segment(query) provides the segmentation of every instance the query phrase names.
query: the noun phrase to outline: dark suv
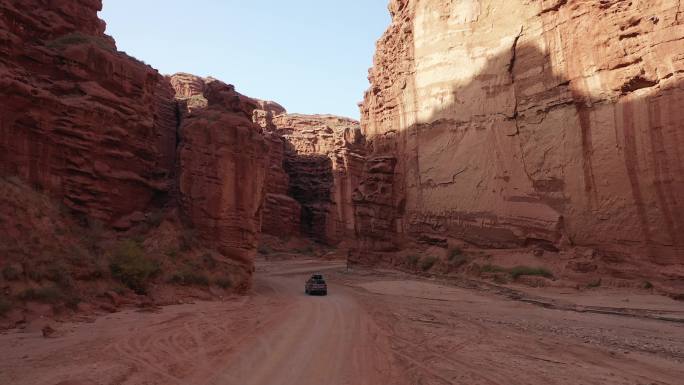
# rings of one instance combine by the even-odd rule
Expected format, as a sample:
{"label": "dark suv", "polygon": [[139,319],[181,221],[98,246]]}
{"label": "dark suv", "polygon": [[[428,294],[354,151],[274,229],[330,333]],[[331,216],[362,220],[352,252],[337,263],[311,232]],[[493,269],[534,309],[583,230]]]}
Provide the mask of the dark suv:
{"label": "dark suv", "polygon": [[305,282],[305,293],[310,295],[313,294],[318,294],[327,295],[327,285],[322,275],[320,274],[314,274]]}

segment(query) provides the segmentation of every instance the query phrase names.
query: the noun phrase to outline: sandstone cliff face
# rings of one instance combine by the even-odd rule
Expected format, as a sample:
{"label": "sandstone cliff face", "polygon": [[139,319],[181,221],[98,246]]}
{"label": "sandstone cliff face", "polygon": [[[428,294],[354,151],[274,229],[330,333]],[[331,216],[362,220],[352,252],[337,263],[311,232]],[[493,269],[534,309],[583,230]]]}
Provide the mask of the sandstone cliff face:
{"label": "sandstone cliff face", "polygon": [[61,197],[63,204],[84,215],[126,227],[130,225],[129,216],[138,217],[141,211],[161,205],[169,189],[168,177],[175,161],[176,119],[172,88],[154,69],[116,50],[113,40],[103,34],[105,24],[96,17],[101,5],[100,1],[46,2],[30,1],[0,1],[0,158],[0,175],[19,175],[35,186]]}
{"label": "sandstone cliff face", "polygon": [[[181,118],[180,135],[178,190],[181,210],[185,217],[196,230],[201,240],[206,243],[215,244],[222,253],[231,257],[251,264],[261,226],[261,218],[268,162],[268,145],[260,127],[252,122],[252,115],[258,105],[255,101],[236,92],[232,86],[211,78],[203,79],[186,74],[177,74],[170,78],[179,101],[186,103],[189,112]],[[187,101],[204,100],[200,103],[192,104]]]}
{"label": "sandstone cliff face", "polygon": [[290,178],[284,169],[286,142],[281,135],[275,132],[276,128],[273,122],[275,116],[287,113],[281,105],[271,101],[258,100],[254,100],[258,106],[253,112],[252,120],[263,129],[269,146],[268,155],[268,164],[266,192],[262,215],[262,233],[284,238],[301,236],[301,206],[299,202],[289,195]]}
{"label": "sandstone cliff face", "polygon": [[[146,252],[138,254],[170,267],[157,278],[166,282],[177,269],[202,266],[191,259],[205,255],[214,275],[233,290],[246,290],[251,273],[264,196],[268,146],[260,127],[251,121],[256,108],[276,109],[276,105],[244,97],[231,86],[213,79],[203,79],[184,74],[168,79],[145,64],[117,50],[113,38],[104,35],[105,24],[96,16],[102,5],[100,0],[49,1],[0,1],[0,182],[4,183],[2,201],[10,208],[1,212],[8,237],[19,231],[23,236],[11,242],[0,242],[0,248],[7,259],[0,263],[22,263],[37,269],[44,264],[65,266],[64,273],[74,275],[74,264],[86,265],[108,260],[118,241],[130,241]],[[34,199],[17,199],[18,191],[34,190]],[[71,247],[86,250],[84,255],[64,257]],[[50,223],[42,211],[58,212]],[[98,271],[98,278],[115,278],[107,271]],[[184,254],[170,262],[167,253],[178,256],[181,247]],[[42,201],[41,210],[24,207]],[[24,210],[22,215],[11,217],[11,211]],[[44,242],[32,241],[46,235]],[[28,240],[41,247],[26,245]]]}
{"label": "sandstone cliff face", "polygon": [[357,233],[362,251],[394,251],[413,241],[443,245],[457,238],[484,247],[502,248],[539,244],[548,249],[587,246],[612,256],[631,256],[661,264],[684,263],[684,163],[681,153],[684,143],[684,15],[678,1],[533,1],[529,2],[481,1],[393,0],[390,4],[393,22],[378,44],[374,67],[370,73],[371,86],[362,105],[362,129],[368,137],[369,158],[362,183],[355,194]]}
{"label": "sandstone cliff face", "polygon": [[303,233],[324,243],[335,244],[347,238],[353,237],[355,225],[352,202],[352,193],[363,170],[364,139],[360,131],[359,122],[350,119],[327,115],[282,114],[273,118],[273,124],[277,133],[283,136],[287,149],[283,167],[289,176],[289,195],[293,197],[302,205],[301,224]]}
{"label": "sandstone cliff face", "polygon": [[[176,303],[182,297],[207,298],[249,290],[264,197],[268,146],[260,127],[252,123],[252,114],[262,103],[238,94],[232,87],[217,81],[184,75],[169,80],[149,66],[117,50],[113,38],[104,35],[105,24],[96,16],[102,5],[100,0],[45,1],[0,0],[0,203],[0,287],[0,300],[7,311],[0,315],[0,329],[38,318],[68,315],[75,311],[114,311],[123,304]],[[53,293],[49,304],[34,305],[42,300],[25,294],[43,289]]]}
{"label": "sandstone cliff face", "polygon": [[284,238],[301,235],[301,216],[302,208],[299,202],[289,195],[290,177],[285,171],[283,167],[285,160],[285,150],[286,144],[283,138],[278,134],[271,132],[266,134],[266,136],[269,148],[268,153],[268,168],[266,180],[266,193],[262,218],[262,232],[268,234]]}

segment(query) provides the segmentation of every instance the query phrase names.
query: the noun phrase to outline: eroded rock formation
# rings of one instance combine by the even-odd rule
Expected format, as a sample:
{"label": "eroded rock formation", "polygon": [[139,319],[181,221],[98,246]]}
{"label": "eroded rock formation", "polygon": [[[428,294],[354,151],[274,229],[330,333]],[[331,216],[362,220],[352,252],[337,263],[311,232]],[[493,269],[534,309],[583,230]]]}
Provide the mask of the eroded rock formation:
{"label": "eroded rock formation", "polygon": [[285,159],[285,140],[279,135],[270,131],[266,136],[269,146],[268,156],[269,162],[267,177],[266,194],[262,216],[262,232],[283,238],[294,236],[301,236],[301,204],[291,196],[289,195],[290,177],[285,171],[283,167]]}
{"label": "eroded rock formation", "polygon": [[215,244],[222,253],[251,264],[261,226],[261,215],[267,172],[269,147],[260,127],[252,122],[252,115],[257,106],[254,100],[237,93],[233,86],[211,78],[203,79],[186,74],[180,74],[170,77],[178,99],[187,106],[188,113],[182,116],[180,128],[179,169],[178,186],[181,211],[191,225],[196,228],[202,241]]}
{"label": "eroded rock formation", "polygon": [[684,143],[684,15],[678,1],[536,1],[530,2],[482,1],[392,0],[390,6],[393,22],[379,43],[362,110],[362,127],[368,139],[369,158],[364,179],[355,196],[357,226],[362,258],[370,251],[392,251],[414,242],[444,245],[457,238],[484,247],[517,247],[535,243],[550,249],[585,246],[616,257],[629,256],[661,264],[684,263],[684,164],[681,153]]}
{"label": "eroded rock formation", "polygon": [[359,123],[351,119],[327,115],[282,114],[273,118],[274,131],[283,136],[287,148],[284,163],[284,169],[289,175],[289,195],[295,198],[302,206],[301,221],[302,233],[325,243],[336,244],[347,238],[353,237],[355,225],[352,202],[352,194],[363,169],[364,138],[361,133]]}
{"label": "eroded rock formation", "polygon": [[[68,2],[12,1],[0,1],[0,178],[20,178],[36,189],[44,191],[84,219],[82,223],[91,224],[95,218],[108,230],[115,229],[124,237],[131,236],[138,227],[147,227],[153,216],[163,218],[162,211],[172,214],[179,208],[187,231],[202,241],[201,246],[217,249],[247,274],[251,273],[253,255],[260,226],[268,159],[268,144],[260,127],[252,122],[253,113],[267,104],[241,95],[231,86],[214,79],[202,79],[184,73],[168,79],[149,66],[117,50],[113,39],[104,34],[105,24],[96,16],[102,5],[100,0],[80,0]],[[244,287],[241,277],[234,277],[233,287]]]}
{"label": "eroded rock formation", "polygon": [[120,221],[121,227],[126,227],[143,211],[162,204],[170,188],[169,177],[174,165],[176,152],[176,118],[173,91],[163,77],[150,67],[116,50],[113,39],[103,34],[106,25],[96,17],[101,1],[83,0],[56,4],[30,1],[0,1],[0,159],[0,175],[17,175],[39,188],[61,197],[64,205],[84,215],[108,222]]}

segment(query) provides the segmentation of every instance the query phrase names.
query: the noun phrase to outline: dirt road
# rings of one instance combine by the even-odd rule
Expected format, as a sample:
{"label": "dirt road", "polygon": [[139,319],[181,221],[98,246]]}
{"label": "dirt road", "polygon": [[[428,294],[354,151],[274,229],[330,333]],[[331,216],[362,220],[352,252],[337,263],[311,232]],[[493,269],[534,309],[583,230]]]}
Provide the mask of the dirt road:
{"label": "dirt road", "polygon": [[[535,305],[491,290],[469,289],[442,285],[389,272],[359,271],[348,273],[340,264],[306,261],[260,263],[253,295],[231,298],[223,302],[200,302],[167,307],[154,312],[125,311],[82,322],[57,325],[60,337],[45,339],[39,334],[40,324],[0,335],[0,384],[103,384],[372,384],[683,384],[684,372],[684,323],[675,321],[684,315],[684,305],[655,296],[641,297],[602,293],[601,305],[617,303],[616,314],[600,314],[581,303],[592,300],[572,293],[562,299],[579,303],[573,310],[561,310]],[[312,271],[322,271],[329,277],[330,293],[327,297],[310,297],[303,294],[303,278]],[[654,312],[670,321],[653,319]]]}

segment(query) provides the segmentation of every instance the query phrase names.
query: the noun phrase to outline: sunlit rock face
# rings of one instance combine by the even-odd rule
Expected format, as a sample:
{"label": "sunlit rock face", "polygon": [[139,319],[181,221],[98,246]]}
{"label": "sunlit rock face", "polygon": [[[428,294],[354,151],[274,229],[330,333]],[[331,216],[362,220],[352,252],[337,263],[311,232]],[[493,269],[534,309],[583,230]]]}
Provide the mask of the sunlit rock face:
{"label": "sunlit rock face", "polygon": [[474,1],[394,0],[389,3],[393,22],[378,44],[368,90],[362,106],[362,128],[367,137],[369,153],[363,180],[354,197],[359,248],[366,251],[394,251],[413,241],[443,244],[453,238],[485,247],[505,248],[539,243],[549,248],[592,247],[608,255],[637,257],[664,264],[684,262],[684,156],[684,14],[677,1],[607,1],[595,2],[557,1]]}
{"label": "sunlit rock face", "polygon": [[336,244],[347,238],[353,238],[355,226],[352,201],[352,194],[359,181],[363,168],[364,138],[361,134],[359,122],[351,119],[328,115],[281,114],[274,117],[272,121],[276,131],[284,140],[286,149],[283,166],[289,177],[288,194],[301,204],[301,233],[327,244]]}
{"label": "sunlit rock face", "polygon": [[117,50],[112,38],[104,34],[105,23],[96,16],[102,5],[99,0],[51,1],[5,1],[0,1],[0,144],[0,176],[15,176],[30,182],[31,186],[49,193],[70,209],[82,215],[125,228],[131,225],[131,218],[141,217],[141,213],[164,205],[172,183],[169,178],[173,170],[176,157],[176,105],[171,87],[156,70]]}

